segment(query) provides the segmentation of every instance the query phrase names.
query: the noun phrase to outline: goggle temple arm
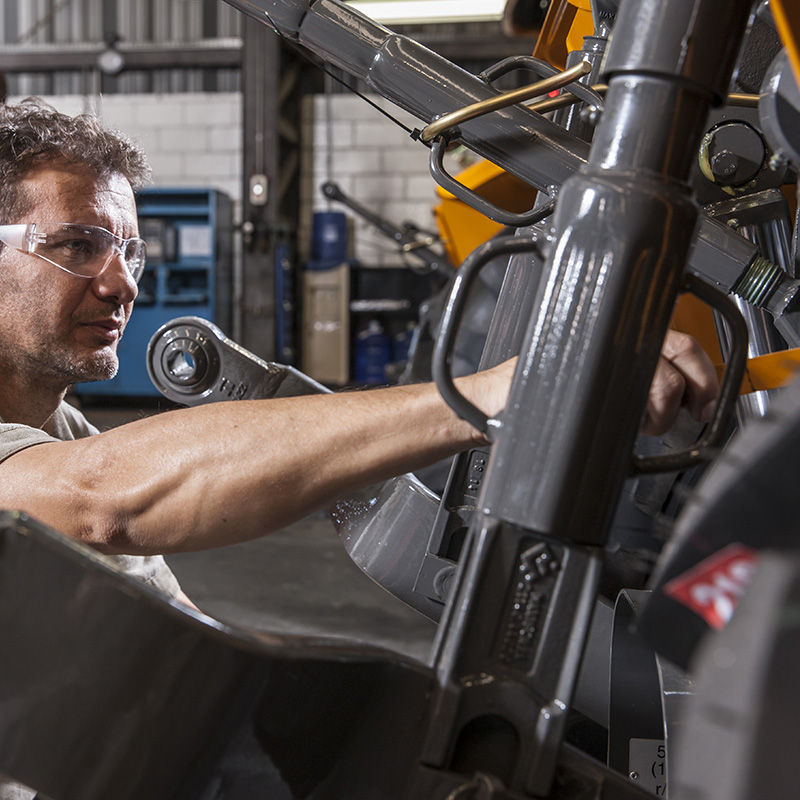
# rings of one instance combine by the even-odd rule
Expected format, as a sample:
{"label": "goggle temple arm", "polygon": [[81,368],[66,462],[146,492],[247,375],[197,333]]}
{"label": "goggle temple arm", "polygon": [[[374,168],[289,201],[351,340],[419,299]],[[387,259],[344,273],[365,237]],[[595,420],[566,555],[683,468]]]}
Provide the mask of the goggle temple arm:
{"label": "goggle temple arm", "polygon": [[33,222],[29,224],[20,224],[0,225],[0,242],[26,253],[33,253],[35,225]]}

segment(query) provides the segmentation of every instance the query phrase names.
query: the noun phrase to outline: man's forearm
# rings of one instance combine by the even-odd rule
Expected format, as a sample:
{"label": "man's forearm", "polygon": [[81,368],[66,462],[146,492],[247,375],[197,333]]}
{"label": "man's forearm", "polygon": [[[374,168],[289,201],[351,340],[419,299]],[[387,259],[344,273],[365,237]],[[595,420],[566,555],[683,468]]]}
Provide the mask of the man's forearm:
{"label": "man's forearm", "polygon": [[[144,553],[171,552],[219,546],[253,538],[284,526],[357,487],[418,468],[481,441],[480,435],[447,408],[432,385],[422,385],[322,396],[215,404],[171,412],[128,424],[85,440],[37,445],[12,457],[1,468],[0,505],[20,508],[63,532],[108,552]],[[475,375],[462,385],[494,413],[500,406]]]}

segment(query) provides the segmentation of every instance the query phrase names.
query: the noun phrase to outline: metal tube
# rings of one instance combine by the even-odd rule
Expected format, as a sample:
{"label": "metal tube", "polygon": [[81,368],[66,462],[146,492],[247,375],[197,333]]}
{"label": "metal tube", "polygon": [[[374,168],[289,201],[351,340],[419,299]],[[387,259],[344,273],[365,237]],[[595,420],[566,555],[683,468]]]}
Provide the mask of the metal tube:
{"label": "metal tube", "polygon": [[[585,141],[591,141],[600,110],[595,104],[588,103],[582,106],[572,105],[556,112],[552,118],[556,123],[561,125]],[[578,83],[597,84],[604,54],[607,44],[607,38],[596,35],[584,37],[584,44],[581,51],[568,54],[567,61],[567,67],[579,59],[591,61],[592,71],[581,79]],[[604,93],[596,93],[604,98]],[[562,92],[560,96],[564,96],[568,93]],[[583,113],[592,110],[591,114]]]}
{"label": "metal tube", "polygon": [[420,139],[424,142],[429,142],[446,131],[458,125],[486,114],[563,87],[580,77],[589,73],[593,67],[589,61],[583,61],[559,74],[502,94],[496,97],[477,102],[439,118],[425,127],[420,134]]}
{"label": "metal tube", "polygon": [[[577,671],[571,654],[581,652],[587,629],[585,610],[596,592],[597,564],[628,468],[632,446],[700,213],[685,181],[710,103],[723,79],[727,82],[749,12],[750,0],[639,0],[622,4],[608,60],[620,70],[611,76],[607,102],[586,167],[562,186],[553,222],[554,243],[481,490],[456,581],[435,648],[438,686],[422,762],[471,774],[484,768],[497,725],[480,736],[472,722],[501,715],[506,757],[500,776],[509,792],[547,797]],[[646,118],[633,104],[636,98],[645,99]],[[698,42],[709,51],[692,61]],[[711,61],[710,84],[703,80]],[[468,739],[469,753],[457,750]]]}
{"label": "metal tube", "polygon": [[[526,105],[526,107],[539,113],[543,113],[571,106],[581,101],[576,97],[569,94],[563,94],[556,97]],[[737,93],[730,93],[727,98],[727,106],[757,108],[760,96],[755,94]],[[608,89],[608,84],[596,83],[590,87],[599,94],[604,96]]]}
{"label": "metal tube", "polygon": [[[698,214],[685,181],[711,103],[722,80],[718,63],[707,86],[701,79],[709,60],[686,51],[685,43],[719,44],[713,58],[723,60],[729,75],[737,52],[727,39],[738,42],[749,12],[749,3],[714,0],[702,4],[647,1],[623,5],[607,58],[611,73],[606,107],[592,146],[589,165],[562,187],[554,221],[557,239],[527,339],[492,456],[482,499],[483,512],[552,535],[568,536],[584,542],[602,542],[628,465],[628,453],[637,431],[650,380],[675,299]],[[575,495],[594,498],[592,503],[575,504]],[[629,48],[639,52],[640,64],[629,58]],[[526,475],[525,481],[508,480],[513,475]]]}
{"label": "metal tube", "polygon": [[[307,0],[224,0],[240,11],[274,28],[283,36],[300,44],[351,74],[365,80],[372,89],[427,123],[439,116],[474,102],[496,96],[496,92],[478,78],[406,37],[396,35],[349,7],[331,0],[317,0],[313,5]],[[459,138],[478,154],[550,195],[586,162],[589,147],[577,137],[528,108],[517,105],[465,124]],[[689,265],[696,274],[704,274],[704,264],[696,257],[710,246],[715,250],[717,268],[729,271],[731,285],[748,264],[739,260],[742,239],[732,230],[717,231],[712,221],[703,219],[696,234],[701,245],[696,248]],[[659,8],[653,8],[656,27],[651,28],[658,53],[663,49],[658,24],[670,29],[670,22]],[[708,35],[713,39],[715,35],[712,19]],[[727,9],[720,9],[720,21],[727,16]],[[680,46],[671,45],[674,54],[680,55]],[[634,28],[628,33],[632,41],[637,36]],[[615,38],[622,39],[617,21]],[[724,58],[731,60],[729,43]],[[708,49],[701,45],[687,50]],[[568,102],[558,97],[553,102]]]}
{"label": "metal tube", "polygon": [[[224,0],[244,13],[274,28],[282,35],[296,42],[317,56],[366,82],[369,87],[427,124],[439,116],[479,101],[497,97],[499,92],[477,77],[407,37],[395,34],[350,7],[332,0],[263,0]],[[588,146],[556,124],[518,104],[464,124],[460,131],[460,140],[481,156],[518,175],[536,188],[549,192],[575,172],[588,156]]]}

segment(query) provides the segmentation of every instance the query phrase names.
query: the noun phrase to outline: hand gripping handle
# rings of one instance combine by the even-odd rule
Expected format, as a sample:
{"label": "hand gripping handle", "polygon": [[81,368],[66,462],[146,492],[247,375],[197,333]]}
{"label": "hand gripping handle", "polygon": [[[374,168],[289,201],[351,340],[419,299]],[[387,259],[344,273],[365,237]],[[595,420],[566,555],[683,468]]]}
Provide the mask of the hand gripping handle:
{"label": "hand gripping handle", "polygon": [[726,366],[715,411],[712,419],[696,442],[688,448],[677,452],[647,457],[633,454],[633,468],[635,473],[652,473],[686,469],[710,458],[714,450],[722,445],[734,412],[747,361],[748,333],[744,319],[736,306],[726,294],[712,287],[694,275],[686,275],[682,291],[690,292],[720,312],[730,327],[731,339],[731,350]]}
{"label": "hand gripping handle", "polygon": [[544,261],[537,238],[529,233],[523,236],[506,236],[493,239],[473,251],[464,261],[458,271],[444,310],[437,339],[432,358],[432,373],[440,394],[457,415],[468,422],[492,440],[492,428],[498,425],[462,395],[456,388],[452,374],[452,352],[470,289],[481,269],[489,262],[499,256],[530,252],[538,252]]}

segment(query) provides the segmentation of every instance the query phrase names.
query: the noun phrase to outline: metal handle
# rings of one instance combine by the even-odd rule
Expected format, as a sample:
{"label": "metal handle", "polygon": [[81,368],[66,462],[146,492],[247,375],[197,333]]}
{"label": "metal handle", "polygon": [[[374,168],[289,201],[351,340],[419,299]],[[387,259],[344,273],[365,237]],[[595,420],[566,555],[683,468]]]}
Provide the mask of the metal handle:
{"label": "metal handle", "polygon": [[439,331],[432,358],[432,372],[437,388],[447,404],[460,416],[492,440],[492,427],[496,427],[486,414],[464,397],[456,388],[452,374],[452,351],[470,288],[481,269],[494,257],[536,251],[544,261],[537,239],[532,233],[525,236],[506,236],[493,239],[473,251],[464,261],[459,269],[443,312]]}
{"label": "metal handle", "polygon": [[520,213],[510,212],[495,205],[461,183],[446,171],[443,160],[446,147],[444,140],[439,139],[431,145],[431,149],[429,165],[432,176],[438,184],[471,207],[492,220],[507,226],[518,227],[523,227],[535,224],[548,216],[552,212],[555,200],[551,200],[546,204]]}
{"label": "metal handle", "polygon": [[563,88],[578,99],[602,108],[604,99],[590,87],[574,82],[576,78],[586,74],[592,69],[589,61],[583,61],[563,73],[543,61],[529,56],[514,56],[501,61],[479,74],[483,80],[490,82],[516,69],[524,68],[545,78],[535,84],[476,103],[441,117],[430,124],[421,132],[420,137],[424,142],[431,142],[430,171],[435,181],[442,187],[464,202],[490,219],[506,226],[521,227],[535,224],[548,215],[553,207],[552,203],[520,213],[511,212],[493,204],[455,179],[444,167],[444,156],[447,142],[442,134],[457,124],[557,88]]}
{"label": "metal handle", "polygon": [[698,440],[689,448],[673,453],[656,456],[645,457],[634,454],[633,459],[634,473],[649,473],[679,470],[694,466],[711,457],[711,451],[721,446],[734,412],[747,361],[748,333],[744,319],[733,301],[725,294],[710,286],[694,275],[687,275],[682,290],[690,292],[721,313],[730,327],[731,339],[731,349],[724,373],[718,401],[713,417]]}
{"label": "metal handle", "polygon": [[558,72],[532,84],[482,100],[444,115],[430,123],[422,130],[420,137],[423,142],[427,143],[459,124],[507,107],[563,87],[580,77],[589,73],[593,69],[590,61],[582,61],[564,72]]}
{"label": "metal handle", "polygon": [[[542,77],[549,77],[561,74],[559,70],[545,61],[531,56],[518,55],[504,59],[480,73],[479,78],[491,82],[516,69],[526,69]],[[604,103],[603,94],[596,90],[595,86],[591,86],[575,81],[563,86],[564,93],[558,97],[566,97],[572,94],[571,102],[584,101],[602,110]],[[539,104],[533,104],[525,107],[530,108],[536,108]],[[581,63],[590,63],[585,61]]]}

